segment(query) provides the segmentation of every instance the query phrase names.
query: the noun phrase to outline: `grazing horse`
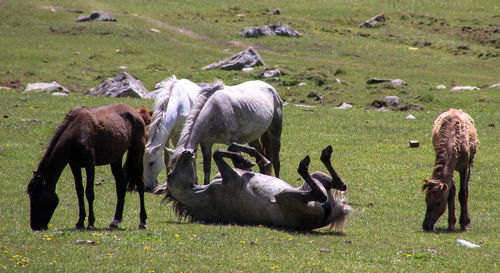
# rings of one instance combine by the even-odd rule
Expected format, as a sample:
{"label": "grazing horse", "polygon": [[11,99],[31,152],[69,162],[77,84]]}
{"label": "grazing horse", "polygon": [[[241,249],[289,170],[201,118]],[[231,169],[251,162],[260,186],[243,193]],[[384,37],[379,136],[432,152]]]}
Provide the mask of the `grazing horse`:
{"label": "grazing horse", "polygon": [[[188,116],[195,98],[201,89],[197,84],[185,79],[178,80],[175,76],[171,76],[167,81],[162,82],[161,90],[154,103],[152,122],[148,129],[148,134],[144,157],[144,175],[146,191],[151,191],[158,185],[157,177],[163,168],[162,154],[165,148],[168,144],[169,138],[175,148],[177,143],[185,122]],[[169,160],[168,151],[165,151],[165,165]]]}
{"label": "grazing horse", "polygon": [[[48,148],[27,188],[30,200],[30,225],[33,230],[45,230],[59,202],[56,192],[56,184],[65,166],[69,163],[75,182],[79,208],[79,218],[75,229],[83,229],[86,215],[84,200],[84,191],[82,180],[81,168],[85,168],[87,181],[85,193],[87,199],[89,212],[87,228],[93,229],[95,220],[93,209],[94,193],[94,178],[95,166],[110,164],[116,184],[117,202],[114,219],[109,227],[113,229],[117,228],[122,219],[126,190],[133,190],[136,186],[140,199],[140,229],[145,229],[147,216],[144,204],[143,159],[145,140],[145,126],[144,122],[135,109],[125,104],[113,104],[93,109],[82,106],[72,109],[57,128]],[[122,157],[127,150],[127,157],[124,165],[122,168]]]}
{"label": "grazing horse", "polygon": [[[216,178],[208,185],[197,185],[195,171],[193,164],[194,156],[192,150],[188,149],[181,153],[168,177],[166,200],[174,203],[174,211],[179,218],[190,217],[192,221],[203,221],[209,223],[215,223],[249,225],[259,225],[296,230],[309,230],[326,227],[342,230],[344,223],[352,212],[351,207],[340,202],[332,193],[331,189],[335,187],[335,178],[319,181],[312,178],[307,170],[311,159],[307,156],[300,162],[298,172],[306,182],[296,189],[284,181],[272,176],[233,168],[224,161],[224,156],[233,159],[241,154],[234,152],[223,151],[219,149],[212,155],[220,172],[220,178]],[[324,150],[322,156],[329,161],[331,156],[331,147]]]}
{"label": "grazing horse", "polygon": [[[282,120],[282,100],[274,88],[268,84],[261,81],[250,81],[234,86],[225,86],[221,81],[217,81],[213,84],[203,89],[199,94],[191,111],[171,159],[170,166],[174,166],[176,158],[186,149],[194,149],[200,144],[203,157],[204,184],[208,184],[210,180],[211,162],[211,150],[214,143],[229,144],[233,142],[242,143],[248,143],[258,151],[263,153],[265,157],[271,161],[276,177],[279,177],[280,166],[279,157],[281,142]],[[267,168],[266,174],[271,174],[271,168]]]}
{"label": "grazing horse", "polygon": [[473,119],[461,110],[451,109],[446,112],[442,113],[434,122],[432,133],[433,144],[436,155],[435,165],[430,180],[424,180],[423,190],[426,190],[426,200],[427,208],[422,227],[424,231],[432,231],[436,222],[445,211],[448,203],[448,231],[454,231],[456,221],[455,210],[455,202],[456,188],[453,176],[455,170],[459,172],[460,176],[460,184],[459,199],[461,207],[461,213],[459,221],[462,232],[470,228],[470,220],[467,203],[468,197],[468,185],[476,151],[479,145]]}

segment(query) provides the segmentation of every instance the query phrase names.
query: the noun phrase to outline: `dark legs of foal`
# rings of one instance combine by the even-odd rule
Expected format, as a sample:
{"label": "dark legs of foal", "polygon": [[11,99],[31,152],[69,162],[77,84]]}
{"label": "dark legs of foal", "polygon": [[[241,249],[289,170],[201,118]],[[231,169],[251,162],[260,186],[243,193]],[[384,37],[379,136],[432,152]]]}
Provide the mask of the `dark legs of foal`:
{"label": "dark legs of foal", "polygon": [[463,231],[470,229],[470,219],[468,211],[468,198],[469,192],[468,187],[470,178],[471,170],[470,166],[469,166],[464,170],[460,171],[460,181],[459,200],[461,207],[461,213],[459,221],[461,228],[462,232]]}
{"label": "dark legs of foal", "polygon": [[110,224],[109,227],[111,229],[117,229],[119,224],[122,220],[123,211],[125,200],[127,182],[123,171],[121,159],[111,164],[111,170],[115,180],[117,197],[117,201],[114,219]]}
{"label": "dark legs of foal", "polygon": [[[77,166],[73,164],[69,164],[71,169],[74,177],[75,183],[75,189],[77,194],[79,209],[79,219],[75,227],[76,229],[80,230],[84,229],[84,223],[86,215],[85,209],[84,198],[84,193],[82,177],[81,170],[80,166]],[[94,192],[94,166],[86,168],[86,173],[87,181],[85,193],[89,209],[88,224],[87,229],[94,229],[95,218],[93,210]]]}

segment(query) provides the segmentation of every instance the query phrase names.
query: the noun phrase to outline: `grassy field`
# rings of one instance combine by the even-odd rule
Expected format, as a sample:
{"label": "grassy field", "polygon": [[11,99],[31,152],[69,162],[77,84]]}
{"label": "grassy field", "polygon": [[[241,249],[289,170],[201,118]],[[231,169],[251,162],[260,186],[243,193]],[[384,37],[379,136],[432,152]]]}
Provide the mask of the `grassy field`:
{"label": "grassy field", "polygon": [[[56,1],[0,0],[0,85],[13,88],[0,90],[0,272],[280,272],[497,272],[500,253],[499,213],[500,91],[486,86],[499,82],[500,62],[499,51],[500,5],[495,0],[467,1],[285,1],[251,2],[218,0],[209,2],[197,1]],[[282,178],[295,186],[301,183],[296,171],[299,160],[307,154],[312,155],[311,170],[324,170],[319,160],[320,150],[330,143],[334,146],[333,164],[348,186],[347,199],[355,212],[343,233],[321,231],[298,233],[259,227],[222,226],[178,222],[169,206],[161,203],[162,196],[147,194],[148,231],[137,230],[139,209],[137,193],[127,194],[122,231],[105,231],[114,214],[115,188],[109,167],[97,167],[96,178],[96,231],[78,232],[74,230],[78,213],[72,175],[67,167],[56,188],[61,201],[46,232],[31,232],[29,225],[29,202],[26,187],[57,125],[70,108],[80,105],[92,107],[120,101],[135,106],[153,106],[151,100],[84,97],[80,94],[119,72],[122,65],[151,91],[156,83],[173,74],[196,81],[209,81],[218,76],[229,84],[257,78],[263,67],[248,73],[237,71],[200,71],[201,67],[243,50],[248,46],[257,47],[268,68],[276,67],[286,73],[278,83],[272,83],[288,104],[284,109],[284,129],[282,139]],[[434,156],[430,138],[432,123],[436,116],[450,107],[462,108],[474,118],[481,143],[471,178],[469,206],[473,229],[465,233],[446,231],[446,218],[440,219],[433,233],[422,233],[421,224],[425,211],[424,195],[420,191],[422,179],[430,177]],[[286,22],[305,36],[297,39],[278,37],[243,39],[237,35],[242,27]],[[21,92],[27,83],[56,80],[72,91],[68,98]],[[420,110],[379,112],[367,109],[372,101],[387,95],[398,95],[405,105],[418,105]],[[119,20],[114,23],[74,23],[76,17],[96,10],[109,12]],[[365,81],[371,77],[400,78],[409,84],[398,88],[385,85],[367,86]],[[358,24],[378,13],[385,13],[388,21],[372,29],[357,29]],[[470,92],[448,92],[454,85],[476,85],[482,90]],[[458,237],[479,244],[480,248],[470,249],[454,243]],[[333,107],[344,101],[354,103],[354,109],[338,110]],[[408,140],[420,140],[420,149],[409,149]],[[320,102],[306,96],[312,91],[324,97]],[[276,6],[284,12],[279,16],[270,15]],[[295,103],[317,105],[312,108],[297,107]],[[448,88],[440,91],[434,87],[444,83]],[[417,119],[405,119],[411,112]],[[347,83],[338,85],[336,77]]]}

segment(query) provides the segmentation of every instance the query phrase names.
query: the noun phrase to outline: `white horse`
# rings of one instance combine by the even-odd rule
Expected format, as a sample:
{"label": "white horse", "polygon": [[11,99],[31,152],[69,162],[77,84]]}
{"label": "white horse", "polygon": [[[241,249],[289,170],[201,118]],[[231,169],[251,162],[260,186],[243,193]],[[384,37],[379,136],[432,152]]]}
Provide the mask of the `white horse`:
{"label": "white horse", "polygon": [[[192,107],[193,101],[201,90],[198,85],[186,79],[179,80],[174,76],[156,86],[162,89],[156,98],[154,106],[152,122],[148,128],[148,137],[144,155],[144,175],[146,191],[151,191],[158,185],[157,176],[163,168],[162,155],[164,148],[168,146],[169,139],[174,147],[176,146],[186,120]],[[165,166],[168,161],[168,152],[165,150]]]}
{"label": "white horse", "polygon": [[[208,184],[210,180],[211,160],[211,151],[213,143],[228,144],[235,142],[240,143],[248,143],[271,161],[276,177],[279,177],[280,166],[279,155],[281,143],[282,121],[282,100],[276,90],[270,85],[261,81],[249,81],[233,86],[226,86],[219,80],[211,86],[203,89],[198,96],[178,142],[177,146],[170,160],[169,166],[173,166],[177,157],[186,149],[194,149],[200,144],[203,157],[204,184]],[[271,167],[265,172],[270,175]]]}

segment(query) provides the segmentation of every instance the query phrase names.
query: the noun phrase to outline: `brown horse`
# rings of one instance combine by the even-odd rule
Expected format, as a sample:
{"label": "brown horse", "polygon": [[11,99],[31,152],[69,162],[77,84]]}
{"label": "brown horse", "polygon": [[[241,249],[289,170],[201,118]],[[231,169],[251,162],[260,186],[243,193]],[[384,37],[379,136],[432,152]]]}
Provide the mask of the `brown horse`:
{"label": "brown horse", "polygon": [[456,187],[453,178],[454,170],[458,171],[460,175],[460,184],[459,199],[461,207],[461,213],[459,221],[462,231],[466,230],[470,228],[470,220],[467,203],[468,197],[468,185],[475,155],[476,150],[479,145],[473,119],[461,110],[451,109],[443,113],[434,121],[434,126],[432,131],[433,137],[433,144],[436,155],[435,166],[430,180],[424,180],[423,190],[426,190],[426,200],[427,208],[423,225],[424,231],[432,231],[436,222],[445,211],[448,202],[448,230],[453,231],[456,223],[455,204]]}
{"label": "brown horse", "polygon": [[151,122],[152,120],[153,111],[149,109],[144,106],[140,106],[137,110],[138,114],[140,115],[144,122],[147,127]]}
{"label": "brown horse", "polygon": [[[143,159],[145,140],[145,126],[144,122],[135,109],[125,104],[114,104],[92,109],[82,106],[73,109],[66,115],[62,123],[58,126],[45,154],[27,188],[30,199],[30,225],[33,230],[45,230],[58,204],[59,199],[56,193],[56,184],[65,166],[69,163],[75,182],[79,208],[79,219],[76,225],[76,229],[83,229],[86,215],[84,201],[84,191],[82,180],[81,168],[85,168],[87,180],[85,193],[88,203],[89,214],[87,228],[93,229],[95,220],[93,209],[94,191],[94,174],[95,166],[110,164],[116,184],[117,202],[114,219],[109,227],[115,230],[122,219],[126,190],[133,190],[136,186],[140,197],[140,229],[145,229],[147,216],[144,204]],[[128,149],[127,158],[122,168],[122,157]]]}

